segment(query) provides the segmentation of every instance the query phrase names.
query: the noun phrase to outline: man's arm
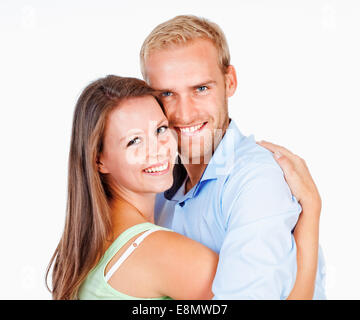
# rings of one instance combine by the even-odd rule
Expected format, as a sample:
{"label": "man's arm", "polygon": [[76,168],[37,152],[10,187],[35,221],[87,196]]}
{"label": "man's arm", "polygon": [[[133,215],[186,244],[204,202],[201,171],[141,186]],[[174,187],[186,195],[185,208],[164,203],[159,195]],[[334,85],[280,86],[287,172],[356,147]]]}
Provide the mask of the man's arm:
{"label": "man's arm", "polygon": [[297,275],[295,285],[287,299],[326,299],[324,288],[324,282],[325,274],[323,257],[319,243],[319,227],[321,207],[321,197],[314,181],[304,160],[284,147],[266,141],[256,142],[273,153],[274,158],[284,172],[285,178],[293,194],[302,206],[302,212],[296,226],[294,233],[297,249]]}
{"label": "man's arm", "polygon": [[296,246],[292,232],[302,208],[292,196],[289,188],[284,179],[281,169],[275,164],[255,164],[245,173],[240,171],[230,177],[225,186],[222,198],[222,208],[226,226],[226,235],[219,254],[219,263],[213,285],[214,299],[286,299],[295,283],[297,265],[296,256]]}

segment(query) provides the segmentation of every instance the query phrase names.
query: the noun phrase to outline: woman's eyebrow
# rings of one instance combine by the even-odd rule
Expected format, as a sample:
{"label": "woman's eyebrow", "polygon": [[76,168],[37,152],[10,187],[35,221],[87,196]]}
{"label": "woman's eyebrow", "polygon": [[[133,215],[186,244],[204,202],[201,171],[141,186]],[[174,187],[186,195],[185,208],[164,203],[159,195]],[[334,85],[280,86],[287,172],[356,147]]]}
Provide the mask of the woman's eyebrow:
{"label": "woman's eyebrow", "polygon": [[161,120],[157,123],[157,128],[161,126],[160,125],[164,124],[164,123],[168,122],[167,118],[165,118]]}
{"label": "woman's eyebrow", "polygon": [[135,130],[130,130],[126,135],[121,137],[119,140],[121,142],[126,139],[129,139],[130,136],[134,136],[139,135],[144,133],[144,131],[139,129],[140,130],[133,129]]}
{"label": "woman's eyebrow", "polygon": [[[129,131],[128,134],[127,134],[119,139],[120,143],[121,142],[125,139],[127,139],[131,136],[140,135],[144,133],[144,131],[139,129],[136,129]],[[157,122],[156,127],[157,128],[166,123],[167,123],[168,120],[165,118]]]}

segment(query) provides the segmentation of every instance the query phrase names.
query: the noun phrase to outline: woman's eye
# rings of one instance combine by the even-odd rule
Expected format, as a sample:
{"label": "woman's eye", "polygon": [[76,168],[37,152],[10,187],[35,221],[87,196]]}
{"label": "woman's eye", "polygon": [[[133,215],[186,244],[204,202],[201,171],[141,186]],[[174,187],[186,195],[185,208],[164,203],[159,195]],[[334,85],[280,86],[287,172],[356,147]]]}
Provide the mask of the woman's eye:
{"label": "woman's eye", "polygon": [[161,95],[163,97],[169,97],[173,94],[172,93],[167,91],[168,92],[162,92]]}
{"label": "woman's eye", "polygon": [[168,128],[168,126],[164,126],[166,125],[162,126],[157,129],[157,133],[160,134],[165,132]]}
{"label": "woman's eye", "polygon": [[197,88],[197,91],[202,92],[206,91],[206,90],[209,88],[205,86],[201,86]]}
{"label": "woman's eye", "polygon": [[126,145],[129,146],[136,144],[139,144],[141,140],[139,139],[141,138],[137,137],[135,138],[130,141],[128,141],[130,142]]}

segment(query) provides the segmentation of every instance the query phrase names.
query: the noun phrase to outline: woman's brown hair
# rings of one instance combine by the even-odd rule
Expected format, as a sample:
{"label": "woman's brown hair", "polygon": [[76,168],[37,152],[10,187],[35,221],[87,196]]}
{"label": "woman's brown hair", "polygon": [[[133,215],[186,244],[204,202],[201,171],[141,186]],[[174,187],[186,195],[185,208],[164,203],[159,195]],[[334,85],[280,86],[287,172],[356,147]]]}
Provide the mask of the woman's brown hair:
{"label": "woman's brown hair", "polygon": [[[89,272],[97,263],[104,253],[104,244],[111,234],[110,206],[109,202],[115,195],[107,176],[99,172],[97,163],[102,150],[107,116],[122,100],[149,95],[156,97],[156,92],[143,81],[135,78],[127,78],[110,75],[92,82],[84,89],[77,102],[74,113],[69,157],[68,168],[68,189],[65,226],[61,239],[51,259],[46,272],[46,284],[54,299],[76,299],[79,287]],[[50,270],[52,266],[52,291],[48,286],[47,281]]]}

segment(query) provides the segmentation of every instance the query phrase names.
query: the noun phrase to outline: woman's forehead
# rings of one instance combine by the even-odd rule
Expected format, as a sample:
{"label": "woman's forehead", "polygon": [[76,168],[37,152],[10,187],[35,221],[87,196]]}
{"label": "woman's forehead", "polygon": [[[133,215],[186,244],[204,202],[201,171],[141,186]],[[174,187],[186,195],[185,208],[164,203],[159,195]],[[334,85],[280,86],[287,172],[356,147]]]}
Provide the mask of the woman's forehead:
{"label": "woman's forehead", "polygon": [[107,125],[107,129],[112,131],[115,130],[122,133],[126,133],[136,128],[141,129],[146,129],[151,126],[154,121],[158,122],[161,119],[165,118],[162,110],[159,104],[154,97],[150,96],[131,98],[121,101],[117,107],[111,112],[108,118]]}

